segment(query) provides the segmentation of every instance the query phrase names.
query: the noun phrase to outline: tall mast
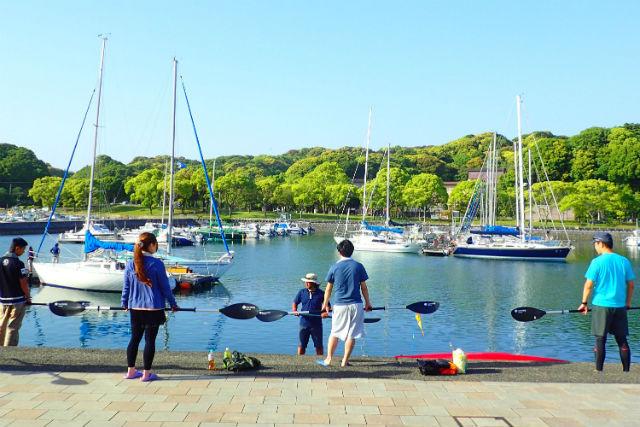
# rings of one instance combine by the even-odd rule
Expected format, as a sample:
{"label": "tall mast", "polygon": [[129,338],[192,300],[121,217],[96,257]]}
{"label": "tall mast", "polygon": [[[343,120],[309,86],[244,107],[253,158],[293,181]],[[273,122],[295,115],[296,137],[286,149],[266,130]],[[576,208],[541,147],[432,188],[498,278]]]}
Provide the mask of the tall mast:
{"label": "tall mast", "polygon": [[486,190],[486,199],[484,205],[484,218],[483,225],[490,225],[490,207],[489,203],[491,191],[490,182],[491,184],[491,175],[492,157],[491,146],[489,146],[488,154],[486,164],[486,169],[484,178]]}
{"label": "tall mast", "polygon": [[178,62],[174,57],[173,62],[173,72],[174,76],[173,89],[173,100],[172,123],[172,144],[171,151],[170,174],[169,199],[168,225],[167,228],[167,253],[170,254],[172,245],[172,228],[173,216],[174,194],[174,174],[175,152],[176,121],[176,104],[177,72]]}
{"label": "tall mast", "polygon": [[520,95],[517,95],[517,102],[518,146],[518,177],[519,187],[518,192],[519,214],[519,222],[521,226],[521,239],[524,243],[525,237],[524,229],[525,225],[524,212],[523,170],[522,140],[521,113],[521,105],[522,101]]}
{"label": "tall mast", "polygon": [[[515,139],[513,142],[514,164],[514,181],[515,199],[514,197],[515,205],[515,209],[516,227],[522,228],[519,222],[520,218],[519,212],[518,191],[518,157],[517,142]],[[518,109],[519,112],[519,106]]]}
{"label": "tall mast", "polygon": [[532,210],[533,206],[532,201],[532,167],[531,150],[532,149],[528,148],[528,189],[529,209],[529,213],[528,211],[529,216],[528,221],[529,219],[529,235],[533,234],[532,233]]}
{"label": "tall mast", "polygon": [[372,107],[370,107],[369,111],[367,136],[365,156],[364,176],[363,191],[363,208],[362,206],[363,221],[365,221],[366,217],[367,208],[366,189],[368,169],[368,165],[369,147],[371,135],[372,117]]}
{"label": "tall mast", "polygon": [[386,182],[387,180],[386,193],[386,216],[385,225],[388,227],[390,223],[390,214],[389,210],[390,206],[390,143],[388,143],[387,158],[387,177]]}
{"label": "tall mast", "polygon": [[493,133],[492,148],[492,156],[491,179],[491,189],[490,212],[490,225],[496,225],[496,212],[497,208],[496,204],[497,182],[497,165],[498,167],[496,146],[497,142],[497,136],[496,132]]}
{"label": "tall mast", "polygon": [[[491,148],[491,143],[489,146],[487,159],[486,162],[486,167],[484,179],[486,190],[485,194],[484,209],[484,216],[483,225],[491,225],[490,220],[490,209],[491,187],[491,179],[492,157],[493,154]],[[480,175],[482,178],[482,169]]]}
{"label": "tall mast", "polygon": [[163,190],[162,207],[161,224],[164,224],[165,211],[166,205],[166,188],[167,168],[167,163],[165,160],[164,175]]}
{"label": "tall mast", "polygon": [[[214,158],[212,169],[211,184],[213,194],[215,191],[215,167],[217,158]],[[213,225],[212,219],[213,215],[213,200],[210,200],[209,221],[209,228],[211,229]]]}
{"label": "tall mast", "polygon": [[101,101],[102,83],[103,79],[104,61],[107,37],[101,35],[102,42],[100,66],[99,71],[98,93],[96,113],[94,137],[93,153],[90,177],[87,213],[86,217],[85,230],[89,231],[91,220],[91,212],[94,181],[97,147],[99,122]]}

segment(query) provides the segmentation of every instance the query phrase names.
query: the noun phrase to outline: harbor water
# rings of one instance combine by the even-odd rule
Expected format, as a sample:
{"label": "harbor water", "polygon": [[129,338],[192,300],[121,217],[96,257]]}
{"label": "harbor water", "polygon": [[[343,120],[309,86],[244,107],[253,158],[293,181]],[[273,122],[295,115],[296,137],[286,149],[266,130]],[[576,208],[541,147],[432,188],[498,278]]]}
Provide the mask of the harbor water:
{"label": "harbor water", "polygon": [[[403,307],[413,302],[427,300],[440,302],[439,311],[429,315],[422,315],[423,335],[418,327],[414,313],[405,309],[370,312],[367,317],[380,317],[381,321],[366,325],[366,338],[357,341],[355,354],[377,356],[450,351],[451,346],[470,351],[503,351],[561,358],[573,361],[592,361],[593,338],[590,334],[590,317],[579,314],[550,315],[531,323],[515,322],[509,312],[516,306],[531,306],[546,309],[576,309],[581,299],[584,273],[595,252],[586,238],[575,242],[576,249],[564,263],[461,259],[453,257],[428,257],[415,254],[357,253],[353,257],[364,264],[370,277],[368,283],[373,306]],[[304,283],[299,279],[309,272],[315,272],[322,278],[338,257],[331,233],[319,233],[309,236],[267,239],[232,245],[236,260],[220,284],[201,291],[176,295],[181,307],[216,308],[239,302],[253,303],[264,309],[290,310],[293,297]],[[227,347],[247,353],[296,353],[299,320],[292,315],[268,324],[255,319],[237,321],[215,313],[177,312],[168,314],[168,322],[160,329],[156,348],[168,350],[203,351],[203,361],[209,348],[220,352]],[[113,311],[102,312],[88,311],[74,317],[58,317],[42,306],[33,306],[28,309],[20,334],[20,346],[125,349],[129,339],[128,313]],[[119,294],[94,294],[33,287],[34,301],[87,300],[95,304],[120,306]],[[634,361],[640,361],[640,311],[629,311],[630,343]],[[176,249],[175,255],[198,258],[223,248],[219,243]],[[638,249],[626,248],[618,239],[614,250],[630,258],[636,275],[640,274]],[[78,259],[82,245],[63,245],[61,261]],[[617,348],[611,336],[607,361],[617,361]],[[23,236],[35,248],[41,236]],[[7,249],[12,236],[1,236],[0,245]],[[325,320],[324,343],[330,330],[330,320]],[[44,245],[42,258],[47,258],[49,246]],[[639,303],[638,290],[633,304]],[[314,353],[310,342],[309,353]]]}

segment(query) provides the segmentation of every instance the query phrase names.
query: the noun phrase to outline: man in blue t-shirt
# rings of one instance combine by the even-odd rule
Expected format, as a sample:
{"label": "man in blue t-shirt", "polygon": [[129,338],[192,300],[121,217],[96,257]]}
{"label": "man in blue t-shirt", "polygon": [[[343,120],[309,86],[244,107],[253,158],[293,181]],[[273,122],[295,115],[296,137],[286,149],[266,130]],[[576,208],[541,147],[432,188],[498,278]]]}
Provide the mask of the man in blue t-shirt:
{"label": "man in blue t-shirt", "polygon": [[305,355],[310,336],[312,338],[317,355],[324,355],[323,342],[322,318],[327,317],[328,313],[321,311],[324,295],[324,291],[319,288],[319,284],[316,273],[309,273],[301,280],[305,282],[305,288],[300,289],[293,301],[292,306],[292,310],[295,315],[298,315],[298,306],[302,306],[300,311],[307,311],[314,314],[320,314],[320,316],[306,316],[302,315],[300,319],[298,355]]}
{"label": "man in blue t-shirt", "polygon": [[635,275],[628,259],[620,255],[613,253],[613,239],[610,233],[602,232],[596,232],[593,238],[594,247],[598,255],[591,263],[585,275],[586,280],[584,284],[582,302],[578,309],[587,315],[589,295],[593,292],[592,305],[592,333],[595,337],[595,362],[597,371],[603,371],[607,333],[613,334],[619,347],[620,356],[623,367],[623,371],[628,372],[630,367],[630,351],[627,340],[628,328],[627,309],[630,307],[634,288]]}
{"label": "man in blue t-shirt", "polygon": [[52,255],[52,262],[54,263],[58,263],[59,261],[60,251],[59,244],[56,242],[52,248],[51,247],[50,252]]}
{"label": "man in blue t-shirt", "polygon": [[[340,254],[340,260],[331,267],[326,278],[327,283],[322,310],[328,310],[331,296],[334,292],[332,324],[331,333],[328,342],[328,357],[316,362],[323,366],[329,366],[338,343],[338,339],[345,341],[345,350],[341,364],[342,368],[349,365],[349,359],[355,345],[355,340],[364,335],[364,311],[371,311],[372,307],[366,282],[368,275],[363,265],[351,258],[355,247],[349,240],[343,240],[337,245],[337,249]],[[364,307],[361,299],[364,298]]]}

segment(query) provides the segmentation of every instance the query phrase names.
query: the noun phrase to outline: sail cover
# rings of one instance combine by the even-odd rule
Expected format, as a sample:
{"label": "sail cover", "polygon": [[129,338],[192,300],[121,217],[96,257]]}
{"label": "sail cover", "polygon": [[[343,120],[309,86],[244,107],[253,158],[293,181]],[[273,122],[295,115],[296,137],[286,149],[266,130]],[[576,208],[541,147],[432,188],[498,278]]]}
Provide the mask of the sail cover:
{"label": "sail cover", "polygon": [[131,244],[128,244],[120,242],[109,242],[101,241],[91,234],[91,232],[87,230],[85,234],[85,238],[84,253],[90,253],[100,248],[105,249],[109,249],[119,251],[133,251],[135,247]]}
{"label": "sail cover", "polygon": [[493,235],[501,235],[518,236],[520,235],[520,231],[518,227],[494,226],[484,226],[479,229],[473,229],[470,231],[472,234]]}
{"label": "sail cover", "polygon": [[377,233],[382,232],[391,232],[399,234],[403,234],[403,229],[400,227],[391,227],[379,226],[371,225],[366,221],[362,221],[362,224],[366,229]]}

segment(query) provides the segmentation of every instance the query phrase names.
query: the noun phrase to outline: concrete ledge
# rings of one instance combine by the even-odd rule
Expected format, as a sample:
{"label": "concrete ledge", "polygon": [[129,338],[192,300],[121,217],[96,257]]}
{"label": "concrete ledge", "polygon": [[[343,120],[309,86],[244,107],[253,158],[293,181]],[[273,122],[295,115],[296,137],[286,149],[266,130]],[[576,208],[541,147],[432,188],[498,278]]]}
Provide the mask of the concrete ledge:
{"label": "concrete ledge", "polygon": [[[300,356],[269,354],[249,354],[260,359],[263,365],[262,369],[237,373],[218,370],[214,371],[207,370],[207,352],[157,351],[153,369],[160,374],[184,374],[204,376],[211,376],[332,379],[345,378],[366,378],[453,381],[538,382],[571,383],[640,383],[640,368],[633,366],[630,373],[623,373],[619,363],[606,364],[604,373],[595,373],[593,363],[552,364],[501,362],[469,362],[467,375],[445,376],[424,376],[419,373],[416,362],[412,360],[398,362],[392,358],[368,357],[356,357],[352,359],[352,367],[339,368],[339,358],[335,359],[336,367],[323,368],[315,364],[316,356]],[[121,373],[125,370],[126,362],[125,350],[70,349],[38,347],[5,347],[0,349],[0,371]],[[217,367],[221,366],[222,354],[216,353]],[[142,346],[138,357],[141,364]]]}

